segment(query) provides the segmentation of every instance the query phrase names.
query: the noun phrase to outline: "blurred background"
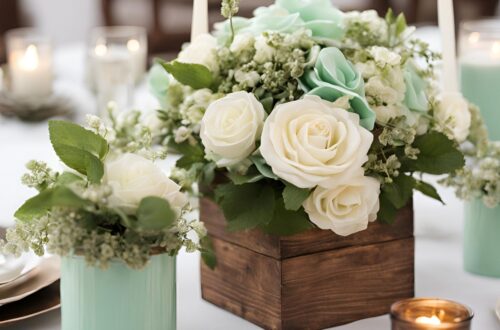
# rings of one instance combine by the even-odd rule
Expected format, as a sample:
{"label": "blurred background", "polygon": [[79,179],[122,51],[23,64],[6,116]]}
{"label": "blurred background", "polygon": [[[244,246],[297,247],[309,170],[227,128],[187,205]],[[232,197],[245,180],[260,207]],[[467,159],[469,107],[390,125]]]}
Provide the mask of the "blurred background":
{"label": "blurred background", "polygon": [[[148,31],[149,54],[156,56],[160,55],[167,58],[172,57],[182,44],[189,40],[192,0],[33,0],[0,0],[0,63],[5,62],[5,49],[4,32],[15,27],[35,26],[45,34],[51,36],[56,45],[85,41],[91,27],[102,25],[133,25],[146,27]],[[373,8],[383,15],[390,6],[397,12],[404,12],[409,22],[418,25],[436,24],[437,18],[436,7],[436,0],[331,0],[334,4],[343,10],[361,10]],[[482,17],[498,15],[498,0],[455,0],[455,16],[458,21]],[[249,16],[256,7],[270,4],[274,0],[241,0],[240,11],[241,16]],[[220,0],[210,0],[210,21],[213,23],[222,19],[219,12]]]}

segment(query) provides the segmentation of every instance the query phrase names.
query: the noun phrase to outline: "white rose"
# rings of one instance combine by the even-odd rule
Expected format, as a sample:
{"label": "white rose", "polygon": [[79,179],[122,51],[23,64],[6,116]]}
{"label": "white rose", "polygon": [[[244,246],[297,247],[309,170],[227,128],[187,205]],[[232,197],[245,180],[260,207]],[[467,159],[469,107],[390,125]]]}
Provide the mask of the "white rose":
{"label": "white rose", "polygon": [[311,188],[319,185],[327,188],[337,185],[341,182],[347,182],[362,170],[362,166],[368,159],[367,154],[373,140],[373,134],[359,125],[359,116],[337,107],[333,103],[323,100],[316,96],[307,96],[303,99],[283,104],[276,107],[265,122],[261,142],[260,152],[276,175],[300,188]]}
{"label": "white rose", "polygon": [[255,40],[252,34],[250,33],[242,33],[235,36],[233,41],[230,47],[230,51],[234,53],[238,53],[244,50],[251,48],[253,45]]}
{"label": "white rose", "polygon": [[119,208],[128,213],[134,213],[143,198],[153,196],[163,198],[167,200],[174,211],[180,214],[182,208],[186,205],[188,200],[186,196],[180,192],[180,186],[168,178],[162,170],[151,161],[136,154],[126,153],[105,161],[105,170],[104,181],[112,187],[112,194],[109,199],[110,206]]}
{"label": "white rose", "polygon": [[467,102],[460,93],[443,93],[440,98],[438,105],[434,112],[434,116],[438,123],[450,130],[456,140],[459,142],[465,141],[469,134],[469,130],[471,125],[471,116]]}
{"label": "white rose", "polygon": [[382,68],[386,66],[386,65],[395,66],[399,65],[401,61],[401,56],[398,54],[384,47],[377,46],[373,46],[368,50],[370,54],[371,54],[378,66],[382,67]]}
{"label": "white rose", "polygon": [[254,57],[254,60],[258,63],[263,63],[271,61],[276,51],[273,47],[269,46],[267,42],[267,39],[261,35],[262,36],[258,36],[255,40],[255,45],[256,53]]}
{"label": "white rose", "polygon": [[379,204],[380,184],[378,180],[370,177],[359,176],[350,180],[347,184],[340,185],[330,189],[326,189],[321,187],[317,187],[304,203],[304,208],[312,222],[320,228],[326,230],[331,230],[337,234],[342,236],[346,236],[366,229],[369,222],[376,220],[377,214],[379,210]]}
{"label": "white rose", "polygon": [[225,167],[235,165],[249,156],[256,148],[255,143],[260,136],[266,114],[263,107],[258,101],[253,94],[242,91],[230,94],[225,97],[210,104],[205,113],[201,122],[201,126],[200,135],[207,155],[215,160],[218,167]]}
{"label": "white rose", "polygon": [[213,73],[217,73],[219,70],[219,65],[217,59],[216,51],[217,45],[217,41],[212,35],[208,34],[201,34],[194,39],[189,45],[180,52],[177,59],[179,62],[200,64],[205,66],[210,69]]}

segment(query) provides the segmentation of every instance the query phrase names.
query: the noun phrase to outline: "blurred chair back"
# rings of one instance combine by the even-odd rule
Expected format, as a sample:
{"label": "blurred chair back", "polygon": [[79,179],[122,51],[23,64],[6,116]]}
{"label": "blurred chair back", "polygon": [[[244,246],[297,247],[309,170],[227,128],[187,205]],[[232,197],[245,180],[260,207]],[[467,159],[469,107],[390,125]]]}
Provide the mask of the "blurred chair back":
{"label": "blurred chair back", "polygon": [[6,62],[6,55],[5,32],[8,30],[22,26],[21,25],[21,21],[19,8],[19,4],[18,0],[0,0],[0,64]]}

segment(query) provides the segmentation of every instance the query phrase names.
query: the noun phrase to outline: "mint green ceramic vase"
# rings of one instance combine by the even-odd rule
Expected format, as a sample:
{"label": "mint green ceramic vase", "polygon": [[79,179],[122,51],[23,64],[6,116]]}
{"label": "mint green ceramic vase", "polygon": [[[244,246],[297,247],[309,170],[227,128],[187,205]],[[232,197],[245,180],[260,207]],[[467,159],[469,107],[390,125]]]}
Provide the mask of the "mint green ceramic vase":
{"label": "mint green ceramic vase", "polygon": [[111,263],[109,268],[105,270],[87,266],[83,257],[62,257],[61,277],[62,330],[170,330],[176,330],[176,262],[174,257],[164,254],[154,256],[143,270],[134,270],[127,267],[124,263],[117,261]]}
{"label": "mint green ceramic vase", "polygon": [[500,278],[500,206],[492,209],[485,206],[481,200],[477,199],[466,203],[465,208],[464,248],[464,266],[466,271],[476,274],[487,276]]}

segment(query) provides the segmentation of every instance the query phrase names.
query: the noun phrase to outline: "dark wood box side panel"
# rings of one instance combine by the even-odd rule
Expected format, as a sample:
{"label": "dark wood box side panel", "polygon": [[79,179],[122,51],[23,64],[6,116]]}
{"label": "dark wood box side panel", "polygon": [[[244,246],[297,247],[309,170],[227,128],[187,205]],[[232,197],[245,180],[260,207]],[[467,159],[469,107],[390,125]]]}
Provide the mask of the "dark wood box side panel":
{"label": "dark wood box side panel", "polygon": [[370,223],[367,230],[345,237],[339,236],[330,231],[315,229],[296,235],[285,237],[279,237],[266,234],[259,230],[250,230],[242,232],[225,232],[226,221],[223,214],[218,205],[208,198],[200,198],[200,218],[205,224],[209,233],[214,236],[225,241],[233,243],[259,253],[278,259],[283,259],[296,256],[342,248],[350,246],[363,245],[413,237],[413,207],[411,203],[398,213],[395,223],[391,225],[382,224],[378,222]]}
{"label": "dark wood box side panel", "polygon": [[200,198],[200,220],[203,221],[210,235],[221,239],[225,241],[230,242],[249,249],[258,253],[273,257],[276,259],[280,259],[280,251],[279,238],[268,235],[259,230],[251,230],[239,232],[228,232],[225,230],[226,222],[223,212],[215,202],[208,198]]}
{"label": "dark wood box side panel", "polygon": [[413,206],[410,204],[399,211],[394,224],[384,224],[377,221],[369,224],[368,229],[345,237],[339,236],[331,232],[331,231],[316,229],[288,237],[283,237],[280,239],[281,253],[282,258],[288,258],[312,253],[332,250],[352,246],[356,246],[413,237]]}
{"label": "dark wood box side panel", "polygon": [[282,261],[282,313],[284,329],[321,329],[351,322],[365,318],[376,316],[388,313],[391,304],[397,300],[414,297],[414,238],[406,238],[398,240],[369,245],[352,247],[291,258]]}
{"label": "dark wood box side panel", "polygon": [[225,241],[212,237],[217,260],[217,267],[213,271],[201,262],[201,282],[202,298],[226,310],[260,326],[271,329],[281,329],[281,261],[265,256]]}

